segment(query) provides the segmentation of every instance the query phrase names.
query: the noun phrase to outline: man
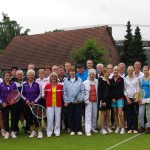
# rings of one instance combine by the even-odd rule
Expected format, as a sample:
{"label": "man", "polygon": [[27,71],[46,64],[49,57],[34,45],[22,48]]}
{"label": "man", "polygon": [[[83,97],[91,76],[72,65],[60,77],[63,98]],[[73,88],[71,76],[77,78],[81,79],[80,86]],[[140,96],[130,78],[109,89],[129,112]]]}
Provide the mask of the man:
{"label": "man", "polygon": [[49,77],[51,73],[51,66],[45,66],[44,71],[45,69],[45,78],[49,78]]}
{"label": "man", "polygon": [[119,75],[124,79],[126,76],[125,69],[126,67],[124,63],[122,62],[118,64],[119,70]]}
{"label": "man", "polygon": [[16,66],[12,66],[11,70],[13,71],[11,71],[12,73],[11,81],[15,82],[16,80],[17,82],[16,72],[18,69],[18,67]]}
{"label": "man", "polygon": [[52,68],[52,72],[58,73],[58,66],[57,65],[53,65]]}
{"label": "man", "polygon": [[77,71],[76,76],[81,78],[82,80],[83,83],[86,79],[87,81],[87,76],[85,74],[84,70],[84,66],[82,64],[78,64],[77,67]]}
{"label": "man", "polygon": [[63,65],[59,65],[61,66],[58,66],[58,83],[62,84],[62,86],[66,78],[65,75],[65,69]]}
{"label": "man", "polygon": [[111,79],[113,76],[113,65],[112,64],[108,64],[107,66],[108,70],[109,68],[110,74],[108,78]]}
{"label": "man", "polygon": [[134,64],[134,70],[135,68],[134,73],[134,75],[139,78],[143,77],[145,75],[140,71],[141,67],[141,62],[140,61],[136,61]]}
{"label": "man", "polygon": [[69,71],[71,67],[71,63],[69,62],[65,62],[65,76],[68,77],[69,75]]}
{"label": "man", "polygon": [[96,75],[96,79],[98,79],[102,74],[103,64],[99,63],[98,63],[96,67],[97,71]]}
{"label": "man", "polygon": [[88,59],[86,63],[87,68],[84,73],[85,73],[86,79],[88,78],[88,70],[93,68],[93,61],[90,59]]}

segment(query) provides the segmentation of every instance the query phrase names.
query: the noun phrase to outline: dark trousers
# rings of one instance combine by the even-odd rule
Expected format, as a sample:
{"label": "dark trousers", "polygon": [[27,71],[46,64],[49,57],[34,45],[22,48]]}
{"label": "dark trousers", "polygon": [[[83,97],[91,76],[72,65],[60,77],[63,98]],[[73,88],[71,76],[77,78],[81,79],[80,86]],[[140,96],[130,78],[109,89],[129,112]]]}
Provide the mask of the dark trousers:
{"label": "dark trousers", "polygon": [[5,131],[8,132],[10,131],[9,122],[9,113],[10,111],[11,119],[11,131],[15,131],[16,121],[17,123],[17,119],[16,115],[17,117],[16,104],[12,104],[14,105],[9,105],[4,108],[2,108],[3,118],[4,116],[4,123]]}
{"label": "dark trousers", "polygon": [[40,123],[38,119],[33,115],[31,110],[29,106],[25,105],[24,107],[26,119],[27,121],[29,126],[31,126],[35,125],[35,127],[39,127]]}
{"label": "dark trousers", "polygon": [[68,105],[68,117],[70,130],[71,132],[75,132],[76,131],[77,132],[82,131],[82,123],[81,125],[82,119],[82,104],[80,103],[75,104],[71,103]]}
{"label": "dark trousers", "polygon": [[127,124],[128,130],[138,130],[138,104],[137,103],[133,103],[129,105],[126,109]]}

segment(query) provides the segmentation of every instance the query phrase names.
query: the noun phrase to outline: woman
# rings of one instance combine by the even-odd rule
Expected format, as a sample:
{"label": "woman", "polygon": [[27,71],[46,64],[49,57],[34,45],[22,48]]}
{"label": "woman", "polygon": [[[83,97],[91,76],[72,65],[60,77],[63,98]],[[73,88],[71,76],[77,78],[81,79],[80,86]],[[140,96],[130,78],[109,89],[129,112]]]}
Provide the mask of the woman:
{"label": "woman", "polygon": [[[113,69],[113,76],[111,80],[112,101],[112,105],[114,114],[115,124],[117,128],[116,127],[115,133],[121,132],[120,133],[120,134],[124,134],[125,133],[124,124],[123,108],[124,106],[124,80],[119,74],[119,70],[118,66],[115,66]],[[120,132],[119,124],[119,120],[120,119],[121,125],[121,130]],[[118,115],[119,117],[119,118],[118,120]]]}
{"label": "woman", "polygon": [[99,131],[95,130],[97,126],[97,103],[98,99],[97,94],[98,80],[94,77],[96,76],[96,72],[95,69],[89,69],[88,75],[89,74],[88,80],[84,81],[84,83],[83,83],[85,87],[85,89],[89,91],[90,93],[89,100],[86,101],[85,106],[86,104],[85,111],[85,132],[87,136],[91,136],[91,131],[95,132],[95,133]]}
{"label": "woman", "polygon": [[[68,111],[68,116],[70,131],[70,135],[75,135],[75,133],[76,131],[78,135],[82,135],[82,127],[81,123],[82,117],[82,102],[80,103],[73,103],[73,102],[75,99],[78,92],[84,89],[84,86],[82,82],[81,78],[76,77],[75,74],[75,68],[76,67],[72,66],[69,71],[69,77],[64,81],[64,85],[63,87],[64,93],[63,97],[64,101],[64,106],[67,107]],[[84,97],[84,93],[83,91],[83,96],[80,97],[83,101]]]}
{"label": "woman", "polygon": [[[47,114],[47,137],[51,137],[52,133],[53,135],[53,129],[54,131],[55,136],[60,136],[60,129],[61,113],[62,102],[63,92],[63,87],[62,85],[57,83],[58,79],[58,77],[56,73],[54,72],[53,71],[50,75],[50,83],[45,86],[45,96],[46,100]],[[54,123],[54,119],[55,117],[55,121]]]}
{"label": "woman", "polygon": [[[144,77],[140,78],[140,82],[141,90],[142,88],[145,92],[145,96],[144,99],[139,102],[139,112],[140,126],[139,133],[146,132],[148,134],[150,134],[150,103],[145,103],[145,101],[146,101],[150,102],[150,81],[149,66],[144,66],[143,69]],[[145,128],[144,118],[146,107],[147,105],[147,118],[148,116],[147,124],[147,128],[145,132]]]}
{"label": "woman", "polygon": [[7,104],[7,98],[10,92],[15,91],[13,90],[17,90],[17,87],[15,83],[9,80],[11,80],[11,73],[10,71],[6,71],[4,74],[4,83],[3,81],[0,85],[0,98],[2,105],[2,111],[4,119],[4,127],[6,132],[4,138],[4,139],[8,139],[10,135],[9,130],[10,132],[9,123],[9,111],[11,115],[11,136],[12,138],[16,138],[17,136],[15,134],[15,124],[17,119],[16,114],[17,113],[16,108],[16,104],[10,105]]}
{"label": "woman", "polygon": [[21,96],[25,102],[25,106],[24,107],[26,115],[27,122],[28,122],[30,126],[31,134],[29,137],[32,138],[36,136],[36,133],[34,129],[34,123],[38,128],[38,139],[43,138],[43,136],[42,129],[37,120],[32,113],[30,107],[29,109],[29,105],[32,106],[36,103],[38,103],[38,102],[41,97],[40,85],[36,82],[34,81],[35,75],[35,71],[33,70],[28,70],[27,73],[27,78],[28,80],[23,83],[22,87]]}
{"label": "woman", "polygon": [[126,100],[128,104],[128,106],[126,108],[125,113],[126,111],[127,121],[127,125],[128,133],[132,133],[133,130],[133,133],[138,133],[138,104],[134,102],[132,102],[133,100],[134,95],[138,92],[139,92],[139,79],[133,75],[134,71],[134,70],[133,66],[129,66],[127,69],[127,73],[128,73],[127,77],[125,77],[124,82],[124,86],[125,86],[124,90],[124,94],[126,98]]}
{"label": "woman", "polygon": [[[109,120],[111,105],[111,90],[110,79],[108,78],[110,74],[109,68],[106,67],[102,69],[103,76],[99,78],[98,83],[98,107],[101,112],[101,129],[100,133],[104,134],[111,133],[112,133],[112,131],[109,126],[109,122],[110,118]],[[105,128],[106,126],[106,130]]]}

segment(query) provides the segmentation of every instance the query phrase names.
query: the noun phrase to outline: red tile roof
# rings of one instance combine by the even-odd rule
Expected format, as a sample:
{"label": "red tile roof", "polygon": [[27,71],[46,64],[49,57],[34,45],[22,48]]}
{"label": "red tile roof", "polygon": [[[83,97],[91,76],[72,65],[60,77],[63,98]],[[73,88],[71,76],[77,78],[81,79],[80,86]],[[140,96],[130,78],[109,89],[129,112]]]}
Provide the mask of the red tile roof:
{"label": "red tile roof", "polygon": [[[96,39],[98,42],[102,44],[106,50],[106,58],[108,58],[112,61],[115,58],[117,62],[116,63],[119,61],[119,57],[115,44],[107,26],[103,26],[99,27],[89,28],[73,30],[58,32],[54,32],[45,34],[41,34],[25,36],[19,36],[15,37],[5,50],[0,56],[0,68],[6,68],[8,69],[12,67],[10,66],[17,66],[22,69],[26,68],[29,63],[34,63],[36,67],[36,68],[40,68],[46,65],[63,64],[67,61],[73,62],[73,61],[70,57],[70,52],[73,48],[77,48],[81,46],[87,38],[91,37]],[[114,54],[114,57],[110,58],[109,57],[109,49],[111,48]]]}

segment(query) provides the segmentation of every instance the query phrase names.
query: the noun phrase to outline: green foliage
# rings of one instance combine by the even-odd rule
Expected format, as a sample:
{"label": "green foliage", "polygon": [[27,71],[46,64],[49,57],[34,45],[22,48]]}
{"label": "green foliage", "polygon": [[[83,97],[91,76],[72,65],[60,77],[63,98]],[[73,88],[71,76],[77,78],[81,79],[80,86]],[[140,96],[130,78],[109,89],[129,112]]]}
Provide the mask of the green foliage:
{"label": "green foliage", "polygon": [[143,48],[143,43],[140,31],[140,28],[137,26],[135,30],[135,32],[132,43],[133,50],[133,54],[134,56],[132,62],[133,60],[133,64],[136,60],[139,60],[143,65],[148,63],[145,62],[147,62],[147,58],[145,52],[145,50]]}
{"label": "green foliage", "polygon": [[10,19],[7,14],[2,13],[2,21],[0,21],[0,50],[5,49],[15,36],[21,36],[28,35],[28,33],[30,30],[31,29],[26,29],[22,34],[21,31],[23,27],[22,27],[14,20],[10,20]]}
{"label": "green foliage", "polygon": [[88,38],[84,43],[79,49],[75,48],[72,49],[71,53],[71,57],[76,63],[76,64],[80,63],[85,64],[88,59],[94,60],[93,61],[95,67],[97,65],[95,64],[101,63],[99,62],[104,63],[106,62],[103,60],[104,52],[104,48],[99,44],[97,42],[94,38]]}
{"label": "green foliage", "polygon": [[136,60],[141,61],[142,64],[148,64],[146,63],[147,59],[145,54],[145,50],[143,48],[143,44],[141,35],[140,30],[140,28],[138,26],[136,27],[134,35],[132,35],[132,31],[130,21],[128,21],[127,24],[127,31],[126,29],[127,34],[125,36],[125,40],[123,42],[123,53],[122,58],[121,58],[124,63],[126,63],[127,66],[132,65],[133,65]]}
{"label": "green foliage", "polygon": [[123,37],[125,37],[125,40],[123,42],[123,55],[121,59],[123,59],[121,60],[127,64],[128,65],[126,66],[131,65],[132,60],[132,56],[133,58],[131,51],[132,53],[132,42],[133,38],[131,26],[130,21],[128,21],[126,27],[127,25],[127,31],[126,29],[127,34]]}
{"label": "green foliage", "polygon": [[51,33],[54,32],[58,32],[65,31],[60,29],[56,29],[52,31],[46,31],[45,34]]}

